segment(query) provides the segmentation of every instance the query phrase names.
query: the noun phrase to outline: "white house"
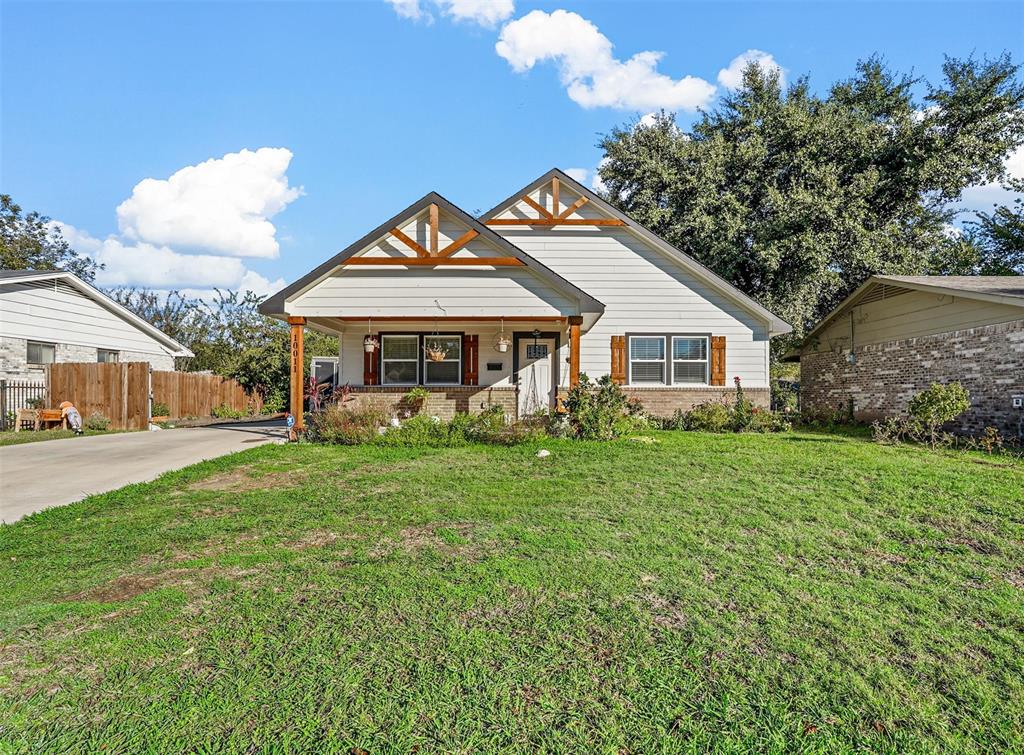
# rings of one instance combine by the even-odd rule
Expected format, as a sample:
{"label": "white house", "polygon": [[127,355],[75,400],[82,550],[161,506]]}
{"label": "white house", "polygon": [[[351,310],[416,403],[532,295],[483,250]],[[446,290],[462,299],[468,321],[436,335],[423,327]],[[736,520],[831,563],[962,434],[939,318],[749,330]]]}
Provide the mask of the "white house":
{"label": "white house", "polygon": [[792,328],[753,300],[559,170],[551,170],[476,219],[435,193],[428,194],[262,304],[261,312],[292,323],[293,413],[301,415],[302,328],[309,327],[339,336],[339,353],[314,360],[317,377],[349,385],[358,402],[394,406],[411,386],[422,385],[431,391],[427,408],[434,413],[476,411],[495,403],[518,415],[555,407],[558,395],[585,373],[594,378],[606,374],[659,415],[730,394],[737,376],[753,400],[765,406],[769,400],[769,339]]}
{"label": "white house", "polygon": [[0,271],[0,379],[43,380],[46,364],[68,362],[149,362],[155,370],[173,370],[175,357],[192,356],[192,352],[69,271]]}

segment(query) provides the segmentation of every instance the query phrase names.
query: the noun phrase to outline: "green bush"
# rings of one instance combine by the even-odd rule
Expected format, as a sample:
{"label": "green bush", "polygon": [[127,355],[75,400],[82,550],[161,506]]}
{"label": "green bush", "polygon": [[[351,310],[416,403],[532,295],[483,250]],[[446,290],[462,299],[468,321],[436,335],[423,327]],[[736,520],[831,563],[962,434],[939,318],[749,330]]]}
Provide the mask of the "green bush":
{"label": "green bush", "polygon": [[592,440],[611,440],[617,436],[616,424],[623,415],[627,403],[626,396],[618,385],[613,383],[609,375],[604,375],[596,382],[591,382],[586,374],[581,373],[579,383],[575,386],[569,389],[565,404],[572,434],[579,439]]}
{"label": "green bush", "polygon": [[94,431],[104,431],[108,429],[111,423],[111,420],[99,412],[93,412],[83,422],[84,429]]}
{"label": "green bush", "polygon": [[718,433],[726,432],[733,429],[734,424],[733,413],[729,406],[720,402],[706,402],[695,407],[682,416],[682,429],[693,431],[700,431]]}
{"label": "green bush", "polygon": [[225,419],[239,419],[245,417],[246,413],[240,410],[235,410],[225,403],[213,408],[211,413],[214,418]]}
{"label": "green bush", "polygon": [[786,417],[780,413],[764,410],[760,410],[755,408],[745,429],[747,432],[764,433],[771,433],[786,432],[792,429],[792,425]]}
{"label": "green bush", "polygon": [[379,444],[390,446],[417,446],[450,447],[461,446],[467,443],[462,420],[455,422],[446,422],[437,418],[422,414],[418,414],[402,422],[397,426],[388,426],[384,433],[377,440]]}
{"label": "green bush", "polygon": [[734,378],[735,392],[735,400],[732,414],[733,418],[733,429],[737,432],[742,432],[748,430],[753,420],[754,408],[752,402],[747,399],[741,384],[741,380],[738,376]]}
{"label": "green bush", "polygon": [[969,392],[957,381],[944,385],[935,382],[928,388],[914,396],[908,404],[908,410],[911,416],[922,424],[930,446],[935,447],[941,439],[939,431],[942,425],[953,420],[971,408]]}
{"label": "green bush", "polygon": [[328,404],[323,410],[311,415],[307,435],[309,440],[322,443],[344,445],[354,445],[375,442],[380,436],[380,429],[387,424],[387,416],[382,411],[365,409],[359,410],[344,408],[339,404]]}
{"label": "green bush", "polygon": [[152,416],[160,417],[161,416],[169,416],[170,410],[167,404],[159,402],[155,402],[152,407]]}

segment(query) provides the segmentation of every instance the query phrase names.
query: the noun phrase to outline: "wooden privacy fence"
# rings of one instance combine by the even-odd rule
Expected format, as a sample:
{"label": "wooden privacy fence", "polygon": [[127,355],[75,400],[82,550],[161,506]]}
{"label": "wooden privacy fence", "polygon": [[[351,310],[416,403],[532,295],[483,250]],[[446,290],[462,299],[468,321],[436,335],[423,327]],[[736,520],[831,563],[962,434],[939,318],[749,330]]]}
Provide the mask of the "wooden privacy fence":
{"label": "wooden privacy fence", "polygon": [[127,363],[62,363],[49,365],[47,369],[47,405],[55,407],[65,400],[74,404],[84,419],[95,413],[108,417],[114,429],[147,429],[151,418],[153,403],[168,406],[170,418],[209,417],[218,406],[245,414],[258,412],[263,408],[258,398],[249,396],[237,381],[218,376],[193,373],[152,371],[148,362]]}
{"label": "wooden privacy fence", "polygon": [[258,413],[262,407],[258,398],[249,395],[241,385],[234,380],[215,375],[179,372],[153,371],[152,377],[153,404],[165,404],[169,411],[168,416],[175,418],[212,416],[213,410],[219,407],[225,407],[235,412]]}

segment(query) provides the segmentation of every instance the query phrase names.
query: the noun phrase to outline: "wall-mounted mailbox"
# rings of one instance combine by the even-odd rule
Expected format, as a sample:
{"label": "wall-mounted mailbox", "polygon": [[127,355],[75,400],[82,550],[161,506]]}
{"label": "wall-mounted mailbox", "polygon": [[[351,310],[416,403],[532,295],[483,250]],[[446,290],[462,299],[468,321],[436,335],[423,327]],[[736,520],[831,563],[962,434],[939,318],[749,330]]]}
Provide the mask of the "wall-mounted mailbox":
{"label": "wall-mounted mailbox", "polygon": [[487,362],[487,371],[499,371],[503,369],[503,362]]}

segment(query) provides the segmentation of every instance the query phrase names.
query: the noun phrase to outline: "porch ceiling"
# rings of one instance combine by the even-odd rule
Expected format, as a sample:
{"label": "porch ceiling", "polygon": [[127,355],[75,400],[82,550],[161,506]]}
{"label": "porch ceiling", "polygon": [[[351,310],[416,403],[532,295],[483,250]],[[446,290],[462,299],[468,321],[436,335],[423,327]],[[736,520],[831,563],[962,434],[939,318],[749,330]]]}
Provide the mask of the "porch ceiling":
{"label": "porch ceiling", "polygon": [[[393,327],[403,325],[420,325],[429,329],[436,324],[445,324],[449,326],[459,324],[482,324],[487,323],[498,325],[503,323],[506,328],[514,328],[516,324],[529,324],[531,328],[546,324],[563,328],[568,327],[573,318],[566,316],[521,316],[511,315],[506,317],[496,316],[459,316],[434,318],[419,316],[355,316],[340,315],[333,317],[325,316],[305,317],[307,326],[315,330],[332,335],[338,335],[354,329],[364,329],[369,326],[374,328],[378,326]],[[580,323],[582,332],[586,332],[598,318],[583,316]]]}

